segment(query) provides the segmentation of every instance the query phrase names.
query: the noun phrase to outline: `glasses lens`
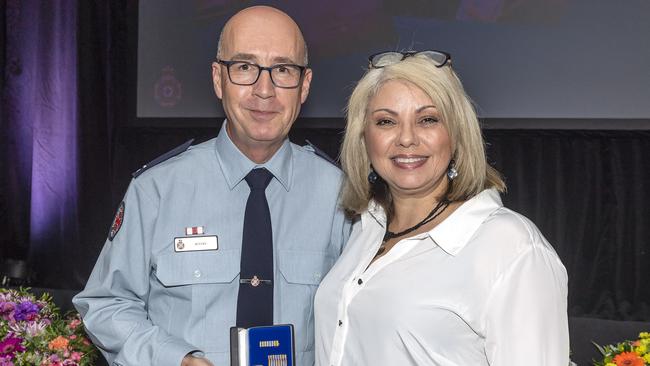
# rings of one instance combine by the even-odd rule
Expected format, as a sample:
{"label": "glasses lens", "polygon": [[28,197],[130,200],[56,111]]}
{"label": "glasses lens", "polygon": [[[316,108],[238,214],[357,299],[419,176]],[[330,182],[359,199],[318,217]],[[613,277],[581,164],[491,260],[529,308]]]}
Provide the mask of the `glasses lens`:
{"label": "glasses lens", "polygon": [[257,65],[244,62],[233,62],[228,68],[229,75],[232,82],[236,84],[245,85],[250,85],[254,83],[257,79],[260,71]]}
{"label": "glasses lens", "polygon": [[425,56],[433,61],[437,66],[441,66],[445,64],[448,60],[448,56],[445,54],[440,52],[434,51],[421,51],[423,52],[419,52],[415,55],[420,55]]}
{"label": "glasses lens", "polygon": [[288,64],[279,64],[271,67],[271,73],[272,79],[275,85],[279,87],[290,88],[296,87],[299,85],[302,74],[302,68],[296,65]]}
{"label": "glasses lens", "polygon": [[395,63],[401,61],[404,57],[403,53],[397,52],[385,52],[373,56],[370,61],[371,61],[371,66],[378,68],[387,66]]}

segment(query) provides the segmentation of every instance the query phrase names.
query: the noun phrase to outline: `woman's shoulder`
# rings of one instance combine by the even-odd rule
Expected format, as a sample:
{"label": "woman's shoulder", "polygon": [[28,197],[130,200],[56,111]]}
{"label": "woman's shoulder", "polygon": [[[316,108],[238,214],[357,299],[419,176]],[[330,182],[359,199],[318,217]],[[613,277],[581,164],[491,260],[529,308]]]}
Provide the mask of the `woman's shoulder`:
{"label": "woman's shoulder", "polygon": [[491,250],[498,249],[510,252],[515,255],[524,251],[535,250],[555,252],[552,246],[546,239],[535,223],[525,216],[519,213],[505,207],[500,207],[491,214],[483,223],[477,233],[477,236],[483,236],[489,239]]}

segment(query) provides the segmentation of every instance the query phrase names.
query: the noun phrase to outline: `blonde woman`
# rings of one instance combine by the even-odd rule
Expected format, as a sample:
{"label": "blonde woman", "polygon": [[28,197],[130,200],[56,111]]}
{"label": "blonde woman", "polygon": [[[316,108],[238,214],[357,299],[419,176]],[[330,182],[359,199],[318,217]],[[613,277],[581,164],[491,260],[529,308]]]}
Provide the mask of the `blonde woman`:
{"label": "blonde woman", "polygon": [[387,52],[371,56],[369,70],[359,82],[349,100],[347,125],[341,156],[347,179],[343,186],[342,205],[358,221],[341,257],[320,285],[315,300],[316,336],[316,364],[321,366],[358,365],[556,366],[569,364],[569,341],[567,319],[567,273],[556,253],[532,222],[502,205],[499,193],[506,189],[500,174],[487,164],[482,136],[476,114],[459,80],[451,67],[449,54],[439,51]]}

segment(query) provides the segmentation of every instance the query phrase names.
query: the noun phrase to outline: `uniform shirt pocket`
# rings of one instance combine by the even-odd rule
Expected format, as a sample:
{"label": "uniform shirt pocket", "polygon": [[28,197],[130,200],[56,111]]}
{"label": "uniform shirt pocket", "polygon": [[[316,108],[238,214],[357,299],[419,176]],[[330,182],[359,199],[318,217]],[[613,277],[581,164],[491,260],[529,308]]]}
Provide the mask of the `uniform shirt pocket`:
{"label": "uniform shirt pocket", "polygon": [[239,254],[237,250],[217,250],[215,251],[181,252],[168,253],[158,256],[155,267],[155,274],[159,281],[166,287],[198,284],[221,283],[231,283],[239,273]]}
{"label": "uniform shirt pocket", "polygon": [[313,251],[284,250],[280,250],[278,255],[279,269],[285,279],[288,283],[312,285],[318,285],[322,279],[332,266],[334,262],[334,258],[330,256],[325,252]]}
{"label": "uniform shirt pocket", "polygon": [[313,300],[318,285],[334,263],[334,259],[325,252],[313,251],[279,250],[278,255],[278,268],[284,280],[280,279],[275,283],[279,287],[277,293],[279,297],[276,303],[280,305],[278,322],[294,324],[296,333],[296,352],[313,352],[314,342],[314,327]]}

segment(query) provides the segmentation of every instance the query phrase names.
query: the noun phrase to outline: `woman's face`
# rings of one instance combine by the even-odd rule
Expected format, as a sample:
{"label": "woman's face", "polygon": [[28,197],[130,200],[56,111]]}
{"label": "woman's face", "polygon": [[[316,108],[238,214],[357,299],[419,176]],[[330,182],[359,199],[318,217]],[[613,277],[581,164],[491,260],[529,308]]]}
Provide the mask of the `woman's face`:
{"label": "woman's face", "polygon": [[392,80],[385,83],[370,101],[367,108],[364,135],[367,152],[374,169],[387,183],[394,197],[409,196],[420,197],[432,195],[441,196],[447,189],[446,173],[451,157],[451,142],[447,129],[441,120],[440,113],[427,94],[415,85],[405,81]]}

